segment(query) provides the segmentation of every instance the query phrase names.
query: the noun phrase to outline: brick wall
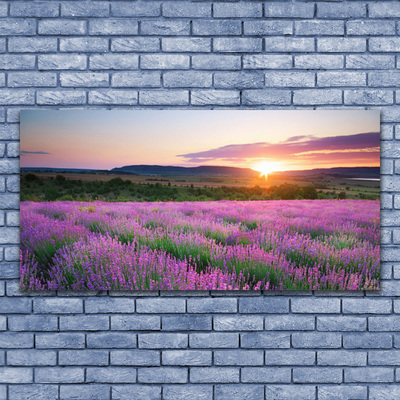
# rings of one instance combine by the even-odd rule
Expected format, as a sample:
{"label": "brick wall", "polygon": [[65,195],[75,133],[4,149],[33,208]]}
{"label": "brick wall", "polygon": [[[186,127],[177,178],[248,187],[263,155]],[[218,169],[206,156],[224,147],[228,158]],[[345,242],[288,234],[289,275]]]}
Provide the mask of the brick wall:
{"label": "brick wall", "polygon": [[[387,400],[400,398],[400,145],[400,89],[400,36],[400,2],[386,1],[244,1],[234,2],[162,1],[49,1],[1,1],[0,8],[0,260],[0,399],[172,399],[302,399],[354,399]],[[319,108],[372,108],[382,110],[382,290],[377,293],[328,293],[296,292],[273,294],[217,292],[159,293],[20,293],[18,289],[19,109],[30,109],[67,108],[237,108],[268,109]]]}

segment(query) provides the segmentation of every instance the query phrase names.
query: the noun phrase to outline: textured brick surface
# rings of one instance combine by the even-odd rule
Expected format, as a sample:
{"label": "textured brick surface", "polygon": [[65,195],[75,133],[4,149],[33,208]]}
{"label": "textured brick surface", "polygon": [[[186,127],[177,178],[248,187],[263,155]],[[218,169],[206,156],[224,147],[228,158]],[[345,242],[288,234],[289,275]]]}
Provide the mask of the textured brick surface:
{"label": "textured brick surface", "polygon": [[[93,399],[216,400],[228,399],[329,400],[345,399],[384,400],[400,398],[400,235],[400,90],[399,26],[400,8],[398,1],[299,1],[143,1],[94,0],[84,1],[9,1],[0,3],[0,399],[13,400]],[[18,289],[19,267],[19,178],[19,110],[26,108],[64,108],[77,108],[275,108],[372,108],[381,110],[382,291],[371,293],[292,293],[275,295],[202,292],[173,294],[164,292],[140,293],[21,293]]]}

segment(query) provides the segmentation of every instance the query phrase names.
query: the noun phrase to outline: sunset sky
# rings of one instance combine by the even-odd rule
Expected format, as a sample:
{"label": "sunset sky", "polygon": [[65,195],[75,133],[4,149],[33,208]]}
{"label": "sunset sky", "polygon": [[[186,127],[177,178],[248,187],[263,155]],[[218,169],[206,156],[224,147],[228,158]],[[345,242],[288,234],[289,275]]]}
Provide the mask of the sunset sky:
{"label": "sunset sky", "polygon": [[139,164],[176,165],[184,166],[215,165],[246,167],[275,171],[354,166],[380,166],[380,124],[379,110],[353,110],[349,111],[317,110],[289,110],[285,111],[257,110],[104,110],[38,110],[21,111],[21,167],[38,167],[104,169]]}

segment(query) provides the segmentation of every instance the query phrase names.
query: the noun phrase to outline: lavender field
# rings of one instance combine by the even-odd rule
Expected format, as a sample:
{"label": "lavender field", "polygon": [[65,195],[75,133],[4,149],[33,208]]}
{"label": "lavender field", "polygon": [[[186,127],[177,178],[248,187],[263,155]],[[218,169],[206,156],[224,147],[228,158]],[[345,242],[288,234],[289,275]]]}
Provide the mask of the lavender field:
{"label": "lavender field", "polygon": [[284,200],[278,201],[243,201],[146,203],[64,202],[21,202],[21,288],[25,290],[158,290],[310,290],[346,290],[379,289],[380,241],[380,220],[379,201],[347,200]]}

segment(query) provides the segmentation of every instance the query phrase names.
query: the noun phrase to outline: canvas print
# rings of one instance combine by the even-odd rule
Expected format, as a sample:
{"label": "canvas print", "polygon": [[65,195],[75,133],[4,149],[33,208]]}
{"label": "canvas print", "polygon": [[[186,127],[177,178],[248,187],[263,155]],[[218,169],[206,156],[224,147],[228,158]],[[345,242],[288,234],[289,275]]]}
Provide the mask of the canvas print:
{"label": "canvas print", "polygon": [[286,110],[29,110],[21,112],[21,289],[28,290],[361,290],[379,290],[380,248],[380,111]]}

